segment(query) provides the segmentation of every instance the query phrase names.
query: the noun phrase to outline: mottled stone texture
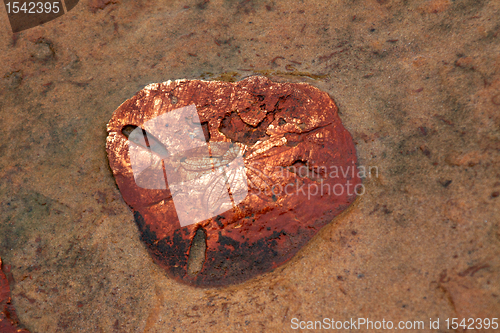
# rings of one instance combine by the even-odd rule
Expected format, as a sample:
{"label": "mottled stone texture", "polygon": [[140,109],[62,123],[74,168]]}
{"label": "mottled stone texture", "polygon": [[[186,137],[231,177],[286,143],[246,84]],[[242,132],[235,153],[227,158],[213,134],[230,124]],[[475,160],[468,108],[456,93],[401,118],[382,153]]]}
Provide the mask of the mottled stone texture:
{"label": "mottled stone texture", "polygon": [[[82,0],[71,12],[44,25],[12,36],[5,11],[0,22],[0,108],[3,138],[0,149],[0,257],[13,268],[12,301],[22,324],[32,332],[164,332],[291,331],[290,319],[320,320],[324,317],[346,320],[355,317],[397,321],[476,317],[498,317],[500,310],[500,203],[500,133],[500,3],[496,1],[459,0],[373,1],[127,1]],[[148,84],[181,78],[236,81],[253,74],[265,75],[278,82],[307,82],[334,97],[343,125],[354,137],[359,165],[379,167],[362,181],[367,190],[351,207],[320,231],[293,259],[271,272],[235,286],[207,289],[190,287],[172,280],[154,263],[139,236],[132,212],[123,200],[109,168],[105,149],[106,125],[118,106]]]}
{"label": "mottled stone texture", "polygon": [[[11,298],[10,291],[9,281],[3,270],[7,270],[7,267],[3,268],[1,257],[0,260],[0,332],[5,333],[28,333],[28,331],[17,327],[19,323],[14,307],[11,302]],[[7,273],[10,274],[10,266]]]}

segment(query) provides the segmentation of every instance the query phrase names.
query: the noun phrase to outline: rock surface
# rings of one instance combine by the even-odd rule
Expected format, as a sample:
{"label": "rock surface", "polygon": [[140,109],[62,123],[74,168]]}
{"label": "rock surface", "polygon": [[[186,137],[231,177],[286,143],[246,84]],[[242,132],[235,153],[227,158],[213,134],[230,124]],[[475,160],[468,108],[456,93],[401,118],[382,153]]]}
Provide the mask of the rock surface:
{"label": "rock surface", "polygon": [[[356,166],[355,148],[350,135],[342,125],[335,104],[327,94],[307,84],[274,83],[265,77],[253,76],[236,83],[214,81],[180,80],[150,85],[122,104],[114,113],[108,125],[107,150],[111,168],[125,202],[131,206],[142,238],[156,262],[176,280],[199,286],[221,286],[244,281],[275,268],[287,261],[326,224],[348,207],[363,190]],[[183,225],[181,214],[194,215],[224,204],[216,200],[228,190],[228,185],[231,192],[231,205],[217,213],[208,214],[189,225]],[[201,228],[204,235],[200,241],[205,243],[199,270],[194,274],[189,274],[188,261],[194,253],[195,236]],[[132,126],[143,133],[150,131],[142,141],[131,143],[131,136],[126,136],[123,129]],[[242,168],[227,168],[225,174],[215,173],[211,170],[230,165],[236,156],[242,156]],[[176,113],[191,106],[200,119],[185,121],[186,115]],[[147,168],[138,173],[133,164],[134,154],[146,162]],[[158,123],[160,117],[174,114],[170,122],[182,121],[180,129],[177,123]],[[178,140],[170,136],[179,135],[186,128],[190,134]],[[160,184],[143,184],[156,176],[161,178]],[[173,196],[181,191],[189,192],[176,201]],[[201,141],[193,134],[199,126]],[[174,186],[182,181],[182,190]],[[195,148],[187,149],[188,144],[196,144]],[[241,186],[240,200],[235,201]],[[183,152],[177,158],[174,150]],[[156,162],[151,162],[155,155],[159,157]],[[164,148],[154,148],[153,142]],[[165,175],[167,184],[162,187]],[[195,199],[199,192],[200,202]]]}
{"label": "rock surface", "polygon": [[[420,320],[440,319],[442,332],[445,318],[494,317],[500,313],[500,228],[499,224],[500,160],[500,50],[499,1],[464,0],[331,2],[321,1],[89,1],[82,0],[70,13],[38,27],[12,35],[5,12],[0,24],[0,108],[4,137],[0,142],[0,257],[13,268],[12,302],[24,327],[33,332],[144,332],[291,331],[291,319],[310,320],[364,318],[397,322]],[[134,218],[116,186],[105,152],[106,125],[119,105],[149,84],[181,78],[234,81],[258,73],[279,82],[306,82],[333,96],[343,123],[355,140],[359,166],[372,167],[363,182],[367,190],[350,208],[325,227],[287,263],[273,271],[239,285],[201,290],[172,280],[153,262],[139,235]]]}
{"label": "rock surface", "polygon": [[5,333],[30,333],[26,330],[16,327],[19,323],[14,307],[11,302],[11,298],[10,291],[9,282],[7,277],[3,271],[2,262],[0,257],[0,332]]}

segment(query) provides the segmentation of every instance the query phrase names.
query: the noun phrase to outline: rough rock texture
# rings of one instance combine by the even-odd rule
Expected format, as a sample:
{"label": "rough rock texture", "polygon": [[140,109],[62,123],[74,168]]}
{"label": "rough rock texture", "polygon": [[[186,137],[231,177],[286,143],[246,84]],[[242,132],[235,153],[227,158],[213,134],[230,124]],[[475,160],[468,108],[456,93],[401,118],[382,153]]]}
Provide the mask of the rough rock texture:
{"label": "rough rock texture", "polygon": [[14,307],[11,302],[11,297],[10,292],[9,281],[7,277],[3,271],[2,262],[0,257],[0,332],[5,333],[30,333],[26,330],[16,327],[19,323]]}
{"label": "rough rock texture", "polygon": [[[396,321],[421,320],[440,318],[442,332],[446,317],[495,317],[500,313],[500,175],[498,170],[500,142],[500,2],[492,0],[340,1],[120,1],[82,0],[71,12],[44,25],[12,35],[5,12],[0,20],[0,108],[3,138],[0,148],[0,257],[13,268],[12,300],[22,324],[32,332],[144,332],[291,331],[291,319],[320,320],[324,317],[346,320],[357,317]],[[344,213],[322,229],[293,259],[273,271],[233,287],[202,289],[177,283],[154,263],[140,238],[132,212],[123,200],[109,168],[105,149],[106,125],[118,106],[150,83],[178,79],[239,80],[251,74],[261,74],[282,82],[307,82],[334,97],[342,122],[356,143],[359,165],[379,167],[362,181],[367,191]]]}
{"label": "rough rock texture", "polygon": [[[108,125],[107,151],[111,169],[125,201],[132,208],[142,239],[157,262],[176,280],[200,286],[221,286],[243,281],[273,269],[287,261],[323,227],[350,205],[356,199],[356,191],[362,193],[352,138],[342,125],[335,104],[327,94],[305,83],[294,84],[274,83],[265,77],[253,76],[236,83],[182,80],[150,85],[122,104],[114,113]],[[173,180],[199,178],[212,171],[212,163],[204,156],[183,156],[176,158],[165,156],[158,172],[162,177],[168,167],[166,189],[153,189],[141,187],[134,177],[129,139],[123,132],[124,128],[134,126],[146,131],[145,123],[167,113],[194,104],[198,114],[201,128],[205,128],[203,142],[207,140],[212,156],[220,156],[224,164],[231,162],[226,155],[235,155],[228,146],[238,147],[244,161],[246,186],[243,200],[228,210],[203,221],[183,227],[176,212],[184,207],[174,203],[169,185]],[[216,174],[191,190],[201,192],[202,200],[199,206],[227,191],[226,186],[218,186],[226,176],[231,189],[238,178],[237,169],[228,175]],[[195,274],[188,274],[188,263],[195,236],[200,227],[206,235],[199,242],[206,242],[200,270]],[[174,149],[179,147],[167,137],[157,137],[148,132],[141,149],[148,164],[152,157],[148,152],[155,151],[151,138],[157,145],[172,144]],[[154,163],[140,173],[151,176]],[[181,119],[183,128],[194,129],[194,125]],[[168,149],[164,148],[155,155],[169,155]],[[164,136],[165,123],[157,133]],[[196,214],[198,206],[193,208],[191,214]],[[193,200],[191,195],[184,200]],[[138,146],[132,142],[132,149]]]}

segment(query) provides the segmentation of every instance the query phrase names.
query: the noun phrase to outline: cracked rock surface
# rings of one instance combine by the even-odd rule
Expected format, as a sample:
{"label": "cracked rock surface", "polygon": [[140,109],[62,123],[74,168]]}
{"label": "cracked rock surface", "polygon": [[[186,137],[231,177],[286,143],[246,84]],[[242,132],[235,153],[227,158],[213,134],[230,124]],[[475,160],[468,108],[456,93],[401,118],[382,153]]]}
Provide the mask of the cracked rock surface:
{"label": "cracked rock surface", "polygon": [[[108,124],[107,151],[111,169],[125,202],[131,206],[142,239],[156,262],[174,279],[197,286],[222,286],[242,282],[280,266],[287,261],[325,225],[347,208],[356,199],[356,194],[364,192],[356,165],[355,147],[351,136],[342,125],[333,100],[325,93],[306,83],[275,83],[263,76],[252,76],[236,83],[194,80],[179,80],[149,85],[119,107]],[[199,255],[202,266],[197,274],[188,274],[190,257],[194,254],[195,234],[201,229],[205,234],[203,255]],[[135,127],[133,134],[125,135],[124,129]],[[139,133],[139,139],[134,139],[134,133]]]}

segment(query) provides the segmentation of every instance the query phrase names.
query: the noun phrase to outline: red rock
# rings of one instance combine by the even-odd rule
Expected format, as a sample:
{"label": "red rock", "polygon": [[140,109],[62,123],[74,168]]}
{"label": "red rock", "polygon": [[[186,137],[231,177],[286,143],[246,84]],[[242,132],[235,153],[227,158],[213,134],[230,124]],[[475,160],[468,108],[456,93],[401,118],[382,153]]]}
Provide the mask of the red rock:
{"label": "red rock", "polygon": [[17,327],[18,321],[13,305],[11,303],[10,289],[7,277],[2,270],[2,261],[0,257],[0,332],[5,333],[29,333],[29,331]]}

